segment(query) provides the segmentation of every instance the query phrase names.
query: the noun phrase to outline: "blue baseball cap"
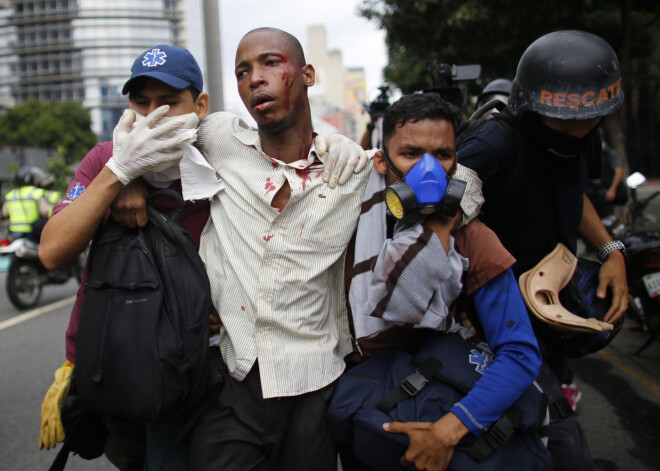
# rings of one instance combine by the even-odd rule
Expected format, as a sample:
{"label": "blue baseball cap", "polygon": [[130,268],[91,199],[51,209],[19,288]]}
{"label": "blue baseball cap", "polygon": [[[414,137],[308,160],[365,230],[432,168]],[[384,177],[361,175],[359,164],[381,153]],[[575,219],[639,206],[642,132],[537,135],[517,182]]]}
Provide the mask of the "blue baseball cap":
{"label": "blue baseball cap", "polygon": [[126,95],[138,77],[151,77],[179,90],[192,86],[200,92],[203,91],[203,78],[199,65],[191,53],[186,49],[168,45],[159,45],[149,49],[136,58],[131,69],[131,78],[123,85],[122,94]]}

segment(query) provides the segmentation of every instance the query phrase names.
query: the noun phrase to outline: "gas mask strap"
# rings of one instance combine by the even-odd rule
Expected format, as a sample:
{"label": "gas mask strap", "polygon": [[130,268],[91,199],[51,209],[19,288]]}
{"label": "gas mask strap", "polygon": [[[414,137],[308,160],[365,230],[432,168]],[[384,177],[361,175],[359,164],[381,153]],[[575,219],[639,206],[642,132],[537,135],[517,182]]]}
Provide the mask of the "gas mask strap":
{"label": "gas mask strap", "polygon": [[383,146],[382,150],[382,154],[384,157],[388,168],[398,176],[403,181],[405,181],[405,175],[396,167],[391,159],[387,150],[385,146]]}

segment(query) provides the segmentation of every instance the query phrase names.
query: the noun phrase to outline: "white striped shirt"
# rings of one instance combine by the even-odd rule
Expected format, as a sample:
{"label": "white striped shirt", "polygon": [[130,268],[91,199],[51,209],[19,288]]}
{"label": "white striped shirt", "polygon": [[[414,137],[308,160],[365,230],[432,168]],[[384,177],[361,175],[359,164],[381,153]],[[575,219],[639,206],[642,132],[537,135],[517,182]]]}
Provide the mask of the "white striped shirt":
{"label": "white striped shirt", "polygon": [[[312,147],[307,158],[288,165],[263,153],[257,131],[229,113],[216,113],[203,120],[199,130],[198,145],[210,163],[224,181],[225,189],[216,194],[211,204],[211,217],[202,234],[200,249],[211,283],[213,302],[222,320],[220,349],[231,374],[236,380],[243,380],[258,358],[263,398],[297,395],[320,389],[335,380],[344,370],[343,357],[352,350],[343,287],[345,250],[355,228],[363,194],[370,172],[370,167],[341,186],[331,190],[322,180],[322,160]],[[292,193],[287,205],[280,213],[271,206],[271,200],[287,180]]]}

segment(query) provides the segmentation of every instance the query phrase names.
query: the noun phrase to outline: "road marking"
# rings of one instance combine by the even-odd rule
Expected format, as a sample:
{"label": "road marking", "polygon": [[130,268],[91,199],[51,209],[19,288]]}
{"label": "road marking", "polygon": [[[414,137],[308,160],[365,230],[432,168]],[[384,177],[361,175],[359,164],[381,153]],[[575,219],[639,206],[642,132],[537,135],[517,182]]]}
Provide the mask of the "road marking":
{"label": "road marking", "polygon": [[651,392],[660,398],[660,385],[652,381],[619,360],[615,355],[604,350],[602,350],[597,353],[603,357],[616,367],[636,380],[651,391]]}
{"label": "road marking", "polygon": [[76,297],[75,295],[61,300],[42,307],[14,317],[0,323],[0,331],[31,319],[69,304],[73,303]]}

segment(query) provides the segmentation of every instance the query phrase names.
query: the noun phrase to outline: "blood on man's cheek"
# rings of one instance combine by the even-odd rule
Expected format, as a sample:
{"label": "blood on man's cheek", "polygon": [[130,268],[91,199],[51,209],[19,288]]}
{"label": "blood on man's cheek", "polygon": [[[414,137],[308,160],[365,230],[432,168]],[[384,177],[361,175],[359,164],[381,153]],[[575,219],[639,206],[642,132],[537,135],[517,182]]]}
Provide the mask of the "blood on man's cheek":
{"label": "blood on man's cheek", "polygon": [[283,73],[281,79],[285,86],[282,97],[284,107],[288,112],[291,108],[290,101],[290,95],[289,91],[293,85],[294,80],[290,77],[294,76],[291,72],[291,63],[287,56],[282,56],[282,65],[281,63]]}

